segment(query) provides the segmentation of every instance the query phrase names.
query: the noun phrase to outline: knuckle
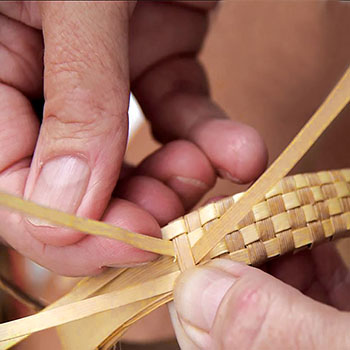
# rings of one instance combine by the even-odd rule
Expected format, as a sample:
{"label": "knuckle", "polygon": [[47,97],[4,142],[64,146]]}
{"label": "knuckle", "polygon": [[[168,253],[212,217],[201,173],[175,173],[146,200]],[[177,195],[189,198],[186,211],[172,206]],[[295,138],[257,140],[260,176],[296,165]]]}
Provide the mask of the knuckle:
{"label": "knuckle", "polygon": [[228,317],[225,320],[222,329],[223,335],[220,340],[221,344],[220,348],[225,349],[237,348],[250,350],[255,348],[259,349],[264,339],[270,332],[271,325],[275,314],[275,309],[273,299],[271,295],[264,285],[255,282],[245,281],[244,278],[239,281],[240,285],[233,289],[233,293],[229,297],[229,305],[225,306],[229,313]]}
{"label": "knuckle", "polygon": [[78,87],[68,93],[49,100],[45,105],[44,122],[44,127],[51,130],[50,137],[60,139],[71,138],[80,139],[89,139],[96,137],[112,135],[116,134],[121,127],[126,127],[127,119],[127,107],[121,108],[121,105],[117,106],[117,101],[107,92],[104,97],[100,92],[98,97],[91,91],[82,89]]}
{"label": "knuckle", "polygon": [[38,4],[37,3],[29,2],[22,2],[21,4],[19,16],[20,21],[30,25],[36,28],[40,29],[41,25],[41,16]]}
{"label": "knuckle", "polygon": [[81,81],[93,71],[101,75],[106,71],[115,72],[119,74],[123,74],[123,70],[119,63],[121,56],[117,54],[115,42],[110,39],[110,37],[93,30],[88,30],[84,28],[77,29],[75,24],[70,23],[66,23],[62,31],[51,36],[51,40],[46,48],[45,63],[46,74],[56,77],[56,75],[75,74]]}
{"label": "knuckle", "polygon": [[[52,48],[47,44],[45,56],[45,74],[47,75],[58,76],[58,78],[66,73],[72,74],[73,73],[77,73],[75,74],[86,72],[91,61],[90,57],[87,58],[88,52],[83,54],[79,49],[75,43],[79,41],[78,33],[72,29],[68,32],[66,27],[65,29],[51,37],[52,42],[49,44],[55,48],[54,49],[55,54],[50,54]],[[80,39],[81,42],[87,39]]]}
{"label": "knuckle", "polygon": [[[48,65],[46,62],[46,69],[45,73],[49,76],[54,76],[58,79],[65,79],[66,77],[73,78],[79,78],[80,74],[82,75],[88,69],[86,61],[79,57],[75,57],[72,51],[69,54],[70,57],[63,57],[65,58],[60,60],[56,61],[51,60]],[[57,47],[57,51],[59,52],[65,49]],[[67,56],[67,54],[64,55]]]}
{"label": "knuckle", "polygon": [[226,349],[238,348],[244,350],[252,350],[269,348],[273,343],[275,348],[302,348],[306,345],[310,348],[314,348],[312,342],[304,337],[306,327],[308,322],[301,322],[299,305],[293,302],[295,296],[274,283],[270,279],[264,280],[257,275],[247,278],[243,277],[238,281],[236,286],[232,290],[232,294],[228,296],[228,305],[224,305],[228,315],[220,326],[222,336],[218,341],[220,344],[219,348]]}

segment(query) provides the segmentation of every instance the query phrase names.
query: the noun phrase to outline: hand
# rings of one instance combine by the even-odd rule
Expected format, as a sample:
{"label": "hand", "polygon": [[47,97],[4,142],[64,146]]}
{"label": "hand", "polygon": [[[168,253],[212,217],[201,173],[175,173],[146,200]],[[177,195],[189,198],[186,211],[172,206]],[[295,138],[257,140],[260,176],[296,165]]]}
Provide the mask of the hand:
{"label": "hand", "polygon": [[[156,236],[160,236],[160,226],[180,215],[194,204],[215,183],[216,173],[238,182],[249,182],[259,175],[266,163],[266,151],[260,137],[252,128],[226,119],[225,115],[210,99],[205,75],[196,57],[207,30],[208,12],[216,3],[210,2],[161,3],[157,2],[115,2],[0,2],[0,56],[0,118],[1,126],[0,189],[29,199],[41,204],[85,217],[103,220],[130,230]],[[152,253],[143,252],[121,243],[51,226],[47,223],[2,210],[0,214],[2,239],[26,256],[59,273],[69,275],[97,274],[103,266],[133,264],[140,263],[156,257]],[[146,159],[135,169],[130,169],[115,188],[122,166],[126,146],[128,119],[127,114],[130,86],[151,122],[154,133],[165,145]],[[45,104],[41,126],[29,101],[42,97],[44,87]]]}
{"label": "hand", "polygon": [[260,270],[224,259],[217,259],[202,267],[187,271],[181,276],[175,289],[175,305],[178,317],[172,308],[172,315],[179,343],[182,349],[252,350],[257,349],[348,349],[350,345],[349,327],[350,323],[350,313],[345,311],[350,311],[350,274],[332,242],[315,248],[311,251],[304,252],[291,256],[284,257],[269,263],[266,268],[281,281]]}

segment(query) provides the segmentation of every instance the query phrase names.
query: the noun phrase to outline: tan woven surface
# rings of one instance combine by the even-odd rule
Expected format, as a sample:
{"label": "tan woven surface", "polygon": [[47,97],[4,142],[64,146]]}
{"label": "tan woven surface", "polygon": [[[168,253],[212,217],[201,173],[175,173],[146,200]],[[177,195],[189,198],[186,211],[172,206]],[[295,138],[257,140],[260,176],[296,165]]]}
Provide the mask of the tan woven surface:
{"label": "tan woven surface", "polygon": [[[221,256],[253,265],[259,265],[268,259],[318,243],[326,239],[330,239],[347,231],[350,227],[350,169],[343,169],[286,177],[265,195],[265,200],[255,205],[252,209],[236,227],[232,227],[232,231],[228,232],[226,236],[207,256],[204,260]],[[213,223],[220,218],[229,207],[243,195],[238,194],[213,203],[209,204],[170,223],[162,229],[163,237],[174,241],[174,247],[182,270],[191,265],[191,248],[203,234],[204,230],[208,230]],[[181,238],[181,247],[179,244]]]}
{"label": "tan woven surface", "polygon": [[[201,263],[217,257],[226,258],[252,265],[259,265],[272,258],[291,252],[296,252],[301,249],[310,248],[315,244],[335,238],[339,238],[350,229],[350,169],[337,170],[291,176],[283,178],[275,187],[265,195],[265,199],[258,204],[254,205],[252,209],[236,227],[232,227],[223,240],[203,259]],[[173,241],[178,267],[182,271],[194,265],[194,260],[191,249],[200,238],[204,231],[209,229],[234,202],[239,200],[243,193],[241,193],[206,205],[166,225],[162,230],[163,237]],[[108,349],[108,344],[112,344],[119,339],[121,332],[120,328],[100,345],[100,349]],[[67,324],[65,338],[72,338],[66,335],[79,330],[85,323],[79,323],[74,329]],[[117,288],[117,284],[107,287],[112,290]],[[65,349],[73,349],[72,342]],[[166,260],[160,260],[159,264],[166,263]]]}
{"label": "tan woven surface", "polygon": [[[308,247],[325,240],[340,236],[350,229],[350,168],[309,174],[290,176],[283,179],[270,191],[266,194],[263,201],[253,206],[252,210],[235,227],[231,227],[222,241],[203,259],[201,263],[213,258],[222,257],[254,265],[258,265],[271,258],[293,251]],[[192,248],[200,238],[225,212],[243,194],[237,194],[198,209],[170,223],[162,229],[163,237],[173,241],[176,259],[164,256],[159,260],[146,266],[132,269],[110,270],[100,276],[87,279],[84,283],[79,285],[69,294],[49,308],[70,304],[69,309],[73,311],[75,302],[94,296],[108,297],[107,293],[122,290],[128,286],[139,285],[141,289],[151,284],[155,289],[157,278],[168,280],[170,276],[176,277],[179,269],[184,270],[195,264],[192,254]],[[85,349],[108,349],[133,322],[171,299],[171,294],[166,289],[153,298],[143,296],[144,300],[119,308],[102,312],[60,327],[60,334],[65,338],[64,349],[75,349],[78,344]],[[5,348],[13,342],[0,343],[0,348]],[[106,299],[108,305],[116,298]],[[103,327],[95,326],[103,323]],[[45,329],[47,322],[41,328]],[[153,294],[152,290],[147,287],[149,291]],[[64,323],[62,318],[59,323]],[[83,309],[89,313],[89,309]]]}
{"label": "tan woven surface", "polygon": [[269,259],[288,252],[311,246],[316,243],[339,236],[350,228],[349,170],[332,171],[288,177],[272,189],[268,190],[291,170],[350,101],[350,66],[326,99],[285,150],[243,196],[237,203],[237,196],[208,205],[169,224],[163,230],[165,240],[149,237],[86,218],[82,218],[38,205],[0,191],[0,206],[59,225],[87,233],[119,240],[139,248],[164,255],[157,260],[140,267],[109,271],[95,278],[87,278],[70,293],[39,313],[0,325],[0,349],[7,349],[32,333],[52,327],[59,326],[64,349],[106,350],[115,343],[131,324],[172,299],[172,293],[176,279],[183,270],[212,258],[224,257],[254,265],[258,265]]}

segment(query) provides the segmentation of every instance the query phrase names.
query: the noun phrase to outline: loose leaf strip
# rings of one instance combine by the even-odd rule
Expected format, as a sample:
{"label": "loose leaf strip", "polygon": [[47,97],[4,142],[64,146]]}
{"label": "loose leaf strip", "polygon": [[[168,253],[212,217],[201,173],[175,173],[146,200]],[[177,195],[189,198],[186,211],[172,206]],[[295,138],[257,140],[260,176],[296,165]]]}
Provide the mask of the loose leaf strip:
{"label": "loose leaf strip", "polygon": [[[173,293],[166,293],[155,298],[145,300],[147,303],[147,305],[140,309],[138,313],[136,313],[134,317],[129,318],[129,320],[125,323],[124,323],[99,345],[96,349],[101,350],[107,350],[117,342],[128,329],[132,325],[136,322],[150,313],[159,307],[173,300]],[[72,348],[70,349],[64,349],[67,350],[76,350]],[[130,307],[131,305],[125,306]]]}
{"label": "loose leaf strip", "polygon": [[[58,332],[65,350],[75,350],[79,348],[90,350],[100,349],[99,345],[111,335],[120,335],[120,328],[142,312],[142,315],[149,313],[155,308],[154,304],[155,300],[159,306],[160,299],[164,300],[162,295],[136,302],[116,309],[106,311],[74,322],[58,327]],[[179,270],[177,263],[172,258],[164,256],[155,261],[151,262],[146,265],[130,268],[117,278],[112,281],[96,293],[101,294],[122,290],[127,287],[142,283],[171,273]],[[97,324],[102,326],[96,327]]]}
{"label": "loose leaf strip", "polygon": [[125,229],[114,226],[106,223],[69,214],[53,209],[41,206],[37,204],[0,191],[0,206],[18,211],[30,216],[32,216],[57,224],[61,226],[71,228],[86,233],[98,236],[102,236],[108,238],[121,241],[134,246],[140,249],[164,255],[174,256],[174,250],[171,242],[141,234],[131,232]]}
{"label": "loose leaf strip", "polygon": [[85,350],[108,349],[107,343],[111,345],[116,342],[129,326],[136,321],[172,299],[172,291],[158,296],[136,302],[97,314],[96,315],[61,326],[57,330],[64,350],[70,350],[83,349]]}
{"label": "loose leaf strip", "polygon": [[[87,277],[80,281],[70,292],[59,299],[44,309],[49,310],[59,306],[67,305],[67,304],[85,299],[92,295],[116,278],[128,269],[124,268],[122,269],[108,269],[99,275],[92,277]],[[6,341],[0,341],[0,350],[6,350],[10,348],[18,343],[22,341],[29,336],[29,334],[22,337],[20,337]]]}
{"label": "loose leaf strip", "polygon": [[324,102],[285,150],[281,154],[267,170],[250,188],[242,197],[239,201],[232,205],[224,215],[215,223],[210,228],[193,247],[192,252],[197,263],[213,248],[223,239],[225,235],[232,231],[232,227],[239,223],[252,207],[256,203],[263,198],[266,193],[281,179],[286,175],[310,148],[324,131],[330,124],[346,106],[350,100],[350,66],[341,79]]}
{"label": "loose leaf strip", "polygon": [[10,295],[15,299],[33,310],[38,311],[42,310],[45,306],[45,305],[38,300],[37,300],[32,296],[27,294],[4,277],[0,275],[0,288]]}
{"label": "loose leaf strip", "polygon": [[166,293],[172,290],[176,279],[181,272],[177,271],[172,273],[122,290],[101,295],[59,307],[13,321],[2,324],[0,324],[0,341],[4,341],[19,337],[80,319],[105,311],[158,295]]}
{"label": "loose leaf strip", "polygon": [[[348,103],[350,94],[349,95],[349,90],[348,90],[346,98],[347,98],[347,102],[345,103],[343,107],[339,108],[338,112]],[[322,128],[319,128],[321,134],[323,132]],[[314,140],[316,140],[319,135],[318,134]],[[311,130],[312,132],[312,126],[311,128],[310,126],[309,131]],[[300,159],[303,154],[303,152],[300,156]],[[230,225],[231,225],[235,224],[231,222]],[[326,128],[328,124],[323,127]],[[306,127],[308,126],[307,124],[305,128],[304,126],[304,130]],[[315,141],[311,141],[312,144]],[[266,191],[266,190],[262,192],[265,193]],[[283,162],[279,163],[282,164],[283,164]],[[275,169],[276,172],[278,169],[277,167],[277,170]],[[286,163],[290,165],[288,162]],[[330,98],[329,96],[328,100]],[[302,138],[299,139],[302,140]],[[348,86],[349,88],[349,83]],[[316,125],[317,127],[317,122]],[[240,220],[239,218],[238,221]],[[300,136],[299,134],[298,136]],[[266,184],[265,186],[267,186]],[[229,232],[228,230],[227,232]],[[213,245],[215,245],[214,243]],[[303,143],[302,144],[303,146]],[[305,154],[305,151],[304,152]],[[232,208],[231,209],[232,211]]]}
{"label": "loose leaf strip", "polygon": [[123,273],[129,269],[125,268],[115,269],[113,268],[109,268],[102,273],[96,276],[92,277],[87,277],[83,279],[78,283],[74,287],[70,292],[59,299],[50,305],[47,309],[51,309],[56,307],[61,306],[77,301],[85,299],[93,295],[108,284],[118,277]]}

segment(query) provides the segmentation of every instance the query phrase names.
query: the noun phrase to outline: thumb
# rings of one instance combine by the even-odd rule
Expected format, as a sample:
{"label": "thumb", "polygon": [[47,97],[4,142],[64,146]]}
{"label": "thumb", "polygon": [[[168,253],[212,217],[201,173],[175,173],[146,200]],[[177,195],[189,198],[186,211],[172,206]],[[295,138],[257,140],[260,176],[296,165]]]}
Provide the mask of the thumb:
{"label": "thumb", "polygon": [[[45,48],[44,63],[44,82],[45,104],[43,120],[25,191],[25,197],[41,204],[85,217],[99,218],[105,209],[117,180],[126,145],[129,90],[127,37],[129,4],[124,2],[42,2],[40,5]],[[30,233],[45,244],[61,246],[74,243],[83,236],[79,233],[51,227],[46,222],[30,219],[28,226]]]}
{"label": "thumb", "polygon": [[346,338],[350,322],[349,315],[308,298],[296,290],[260,270],[224,259],[220,259],[211,262],[205,266],[187,271],[180,277],[174,292],[175,307],[177,312],[174,324],[181,349],[221,349],[225,350],[238,349],[242,350],[267,349],[341,349],[346,348]]}

